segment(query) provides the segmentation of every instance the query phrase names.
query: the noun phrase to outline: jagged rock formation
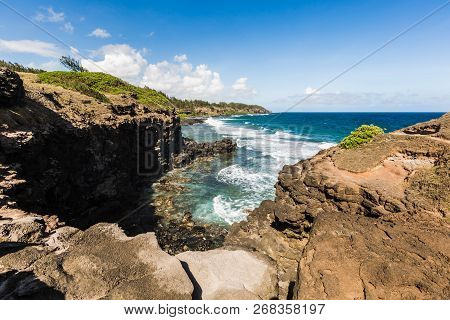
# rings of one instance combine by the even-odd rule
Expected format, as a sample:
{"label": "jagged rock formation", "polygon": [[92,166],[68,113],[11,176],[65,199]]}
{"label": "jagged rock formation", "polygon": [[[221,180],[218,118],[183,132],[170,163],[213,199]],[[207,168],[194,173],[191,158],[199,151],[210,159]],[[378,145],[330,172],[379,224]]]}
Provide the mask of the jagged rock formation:
{"label": "jagged rock formation", "polygon": [[232,152],[236,150],[237,144],[232,139],[226,138],[225,139],[213,142],[199,143],[191,139],[187,138],[183,138],[182,147],[180,154],[176,155],[174,162],[174,167],[181,167],[185,166],[190,163],[194,160],[201,157],[209,157],[214,156],[218,154],[227,154]]}
{"label": "jagged rock formation", "polygon": [[276,186],[276,201],[267,201],[251,213],[247,220],[232,227],[226,244],[250,247],[265,254],[277,261],[281,297],[294,297],[306,299],[448,299],[450,295],[450,230],[449,221],[450,207],[449,128],[450,118],[448,114],[439,119],[378,137],[371,142],[356,149],[346,150],[336,147],[321,152],[313,158],[283,168]]}

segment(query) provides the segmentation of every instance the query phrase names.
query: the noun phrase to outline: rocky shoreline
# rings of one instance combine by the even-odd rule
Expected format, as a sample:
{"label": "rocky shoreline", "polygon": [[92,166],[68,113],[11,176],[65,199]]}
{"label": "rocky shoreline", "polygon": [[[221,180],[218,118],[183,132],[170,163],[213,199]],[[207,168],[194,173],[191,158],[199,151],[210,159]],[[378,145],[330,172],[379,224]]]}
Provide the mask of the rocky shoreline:
{"label": "rocky shoreline", "polygon": [[[227,139],[213,144],[200,144],[182,137],[180,119],[172,112],[141,105],[130,96],[108,96],[111,105],[69,90],[37,82],[32,74],[16,74],[3,68],[0,72],[0,298],[5,299],[433,299],[450,299],[450,232],[449,163],[450,115],[378,137],[371,142],[356,149],[346,150],[336,147],[321,152],[312,158],[282,169],[276,187],[276,200],[264,202],[243,221],[228,228],[195,224],[188,211],[174,216],[170,196],[179,192],[177,181],[164,174],[177,167],[200,164],[215,155],[232,153],[237,145]],[[147,192],[153,187],[166,196],[149,201]],[[151,165],[141,159],[152,154]]]}

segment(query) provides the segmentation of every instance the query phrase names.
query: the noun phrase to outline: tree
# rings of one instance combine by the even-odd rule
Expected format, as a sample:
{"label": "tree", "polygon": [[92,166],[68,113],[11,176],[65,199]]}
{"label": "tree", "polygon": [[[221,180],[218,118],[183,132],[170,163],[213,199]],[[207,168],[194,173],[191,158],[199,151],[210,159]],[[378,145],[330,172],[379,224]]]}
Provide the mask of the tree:
{"label": "tree", "polygon": [[80,61],[73,58],[69,56],[63,56],[60,58],[60,62],[68,69],[75,72],[87,72],[88,70],[83,67],[82,66]]}

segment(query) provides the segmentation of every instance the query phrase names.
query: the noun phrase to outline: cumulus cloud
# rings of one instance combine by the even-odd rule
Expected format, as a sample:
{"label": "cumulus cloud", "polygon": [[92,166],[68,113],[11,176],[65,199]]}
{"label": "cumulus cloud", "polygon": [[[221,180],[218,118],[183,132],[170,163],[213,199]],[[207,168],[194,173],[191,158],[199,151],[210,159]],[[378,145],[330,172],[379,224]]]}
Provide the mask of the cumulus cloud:
{"label": "cumulus cloud", "polygon": [[117,45],[106,45],[97,50],[92,53],[92,59],[81,59],[82,66],[90,71],[105,72],[134,83],[138,83],[143,71],[148,64],[139,51],[125,44],[121,44]]}
{"label": "cumulus cloud", "polygon": [[257,91],[249,87],[247,83],[248,79],[249,78],[243,77],[241,77],[235,81],[231,87],[232,91],[232,96],[237,97],[235,96],[244,97],[251,97],[255,95]]}
{"label": "cumulus cloud", "polygon": [[61,52],[55,44],[47,42],[36,40],[6,40],[0,39],[0,52],[30,53],[39,55],[45,57],[61,57]]}
{"label": "cumulus cloud", "polygon": [[90,71],[106,72],[138,85],[147,86],[154,89],[163,91],[169,95],[189,99],[208,99],[213,100],[226,99],[236,97],[248,97],[254,95],[257,91],[247,86],[247,78],[239,78],[231,87],[226,89],[219,73],[211,69],[205,64],[194,65],[189,62],[186,54],[175,55],[172,61],[165,60],[153,63],[148,63],[144,56],[147,51],[146,49],[138,50],[125,44],[119,44],[117,45],[106,45],[97,50],[92,52],[89,59],[81,59],[82,66]]}
{"label": "cumulus cloud", "polygon": [[111,34],[106,30],[101,28],[97,28],[88,35],[92,37],[103,38],[107,38],[111,37]]}
{"label": "cumulus cloud", "polygon": [[50,7],[42,9],[45,11],[40,11],[35,14],[34,20],[41,22],[59,23],[61,25],[60,29],[64,31],[69,33],[73,33],[74,29],[74,26],[68,21],[66,19],[64,12],[57,12],[51,7]]}
{"label": "cumulus cloud", "polygon": [[183,55],[175,55],[174,60],[176,62],[183,62],[187,61],[187,55],[185,54],[181,54]]}
{"label": "cumulus cloud", "polygon": [[63,22],[65,19],[65,14],[62,12],[56,12],[52,7],[44,8],[45,12],[37,12],[34,19],[37,21],[42,22]]}
{"label": "cumulus cloud", "polygon": [[167,94],[183,98],[214,98],[223,91],[224,87],[219,73],[211,70],[207,65],[203,64],[195,66],[189,63],[186,55],[178,55],[174,57],[174,64],[165,60],[154,64],[149,64],[145,70],[141,85],[145,85],[155,89],[166,92]]}

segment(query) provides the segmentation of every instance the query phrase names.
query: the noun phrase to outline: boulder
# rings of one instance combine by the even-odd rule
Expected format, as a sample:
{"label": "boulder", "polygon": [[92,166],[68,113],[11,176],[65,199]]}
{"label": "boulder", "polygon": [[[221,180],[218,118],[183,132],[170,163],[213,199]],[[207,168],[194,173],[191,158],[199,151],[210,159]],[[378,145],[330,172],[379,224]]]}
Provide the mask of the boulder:
{"label": "boulder", "polygon": [[39,243],[45,234],[45,223],[43,219],[35,216],[30,216],[21,217],[13,220],[0,220],[0,243],[8,242],[15,243]]}
{"label": "boulder", "polygon": [[194,252],[190,251],[179,254],[176,257],[182,262],[185,269],[195,286],[194,298],[209,300],[217,299],[221,300],[236,299],[270,299],[278,296],[277,279],[277,274],[275,265],[271,261],[259,254],[240,249],[216,249],[203,252]]}
{"label": "boulder", "polygon": [[[118,226],[113,224],[98,224],[84,231],[77,231],[73,228],[63,228],[54,236],[49,239],[49,248],[32,247],[0,257],[0,273],[23,272],[24,266],[29,273],[27,277],[17,276],[10,280],[7,287],[0,278],[0,298],[17,298],[21,296],[27,296],[27,291],[33,297],[46,298],[42,296],[47,291],[51,293],[47,298],[52,298],[55,292],[59,292],[67,299],[192,299],[193,286],[189,278],[183,269],[179,260],[161,250],[153,233],[142,234],[131,238],[126,236]],[[36,283],[46,291],[36,291]],[[15,293],[10,288],[15,286],[21,290]],[[25,256],[28,263],[23,264]]]}
{"label": "boulder", "polygon": [[9,107],[14,105],[20,102],[25,95],[25,91],[24,89],[23,82],[18,74],[6,68],[0,68],[0,107]]}

